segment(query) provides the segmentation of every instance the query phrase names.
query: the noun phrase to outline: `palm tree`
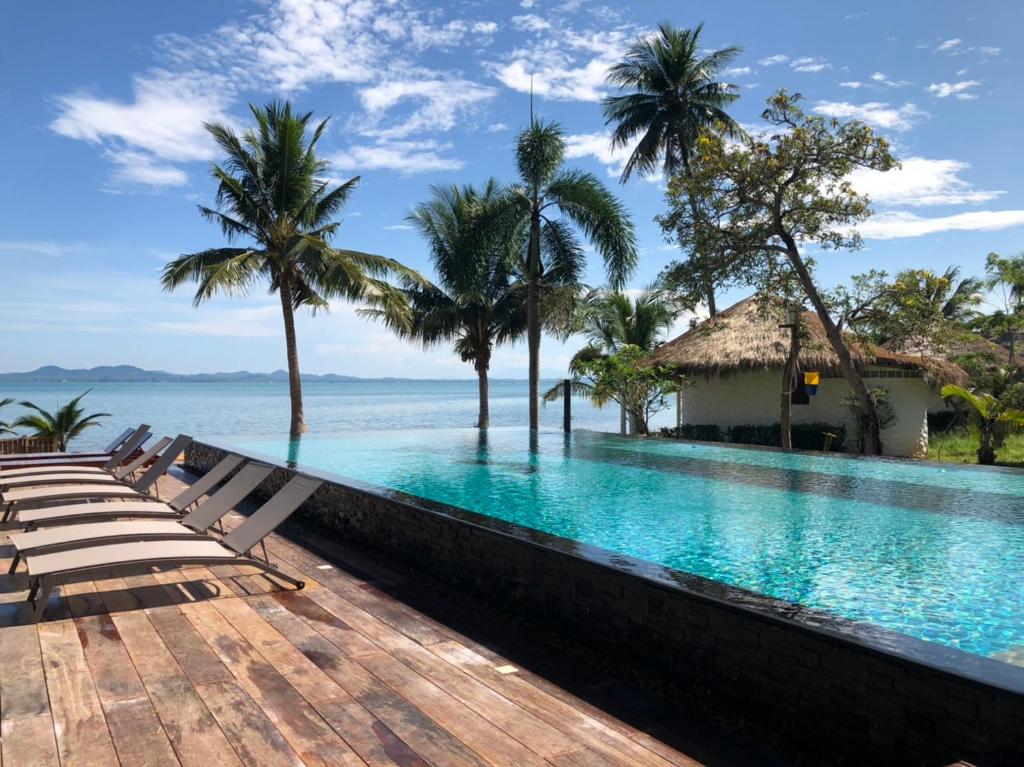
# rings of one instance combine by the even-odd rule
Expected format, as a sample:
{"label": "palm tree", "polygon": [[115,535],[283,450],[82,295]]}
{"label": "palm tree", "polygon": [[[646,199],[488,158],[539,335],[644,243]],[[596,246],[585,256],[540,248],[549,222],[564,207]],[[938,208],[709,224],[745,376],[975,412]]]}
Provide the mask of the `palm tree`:
{"label": "palm tree", "polygon": [[526,328],[525,295],[522,284],[516,280],[516,249],[513,239],[493,236],[494,213],[503,193],[495,179],[490,179],[482,191],[470,186],[433,187],[431,200],[420,204],[407,219],[427,241],[439,284],[414,283],[405,287],[411,318],[399,317],[397,322],[386,308],[362,309],[361,314],[381,319],[402,337],[418,341],[426,348],[454,339],[454,349],[464,362],[472,362],[479,380],[479,413],[477,427],[486,428],[489,423],[488,373],[493,347],[521,338]]}
{"label": "palm tree", "polygon": [[529,363],[530,430],[537,430],[539,423],[539,357],[542,320],[542,300],[556,288],[579,289],[585,261],[576,227],[603,257],[608,281],[613,288],[621,288],[637,263],[634,227],[623,206],[593,174],[562,169],[566,144],[559,124],[532,119],[530,126],[519,134],[516,149],[516,163],[520,178],[510,189],[495,217],[514,242],[523,244],[519,268],[527,289],[527,335]]}
{"label": "palm tree", "polygon": [[[11,425],[4,421],[0,421],[0,434],[16,434],[10,427]],[[0,409],[14,402],[14,398],[4,398],[0,400]]]}
{"label": "palm tree", "polygon": [[966,404],[978,428],[979,436],[978,463],[984,465],[993,465],[996,459],[995,446],[998,424],[1024,425],[1024,411],[1008,405],[1001,399],[988,392],[974,392],[962,386],[949,384],[941,389],[941,397],[956,399]]}
{"label": "palm tree", "polygon": [[[633,347],[649,353],[660,344],[683,308],[675,297],[661,282],[655,282],[633,297],[619,291],[593,290],[582,300],[573,322],[566,330],[566,334],[583,333],[588,340],[587,344],[575,354],[570,362],[569,371],[573,378],[572,388],[574,393],[588,398],[592,392],[592,385],[580,377],[588,363],[596,359],[613,355],[628,347]],[[562,387],[560,383],[543,394],[546,402],[558,400],[562,395]],[[638,421],[638,414],[629,414],[635,425],[642,426]]]}
{"label": "palm tree", "polygon": [[356,251],[333,248],[329,243],[341,223],[335,218],[358,183],[357,176],[329,190],[330,181],[324,177],[328,164],[316,154],[316,146],[329,120],[323,120],[307,135],[312,113],[294,114],[289,103],[273,102],[262,108],[249,105],[257,126],[239,137],[227,124],[209,123],[205,126],[227,158],[222,165],[212,164],[212,176],[218,183],[216,209],[200,206],[202,216],[218,224],[228,241],[247,240],[248,246],[214,248],[180,256],[167,264],[162,273],[162,285],[168,292],[188,283],[198,284],[193,303],[197,306],[217,294],[233,295],[244,294],[259,281],[266,280],[270,293],[277,293],[281,302],[287,356],[291,410],[290,432],[293,440],[306,430],[303,408],[294,318],[295,310],[306,306],[314,312],[329,309],[329,298],[344,298],[352,300],[389,296],[400,302],[400,294],[380,278],[393,273],[415,281],[417,275],[394,260]]}
{"label": "palm tree", "polygon": [[70,441],[78,436],[87,428],[99,425],[98,418],[109,417],[110,413],[96,413],[83,417],[84,409],[79,404],[80,400],[92,390],[90,389],[59,408],[55,413],[51,413],[28,401],[21,401],[20,406],[36,412],[19,417],[12,425],[16,427],[30,428],[36,430],[33,436],[53,438],[57,440],[59,451],[66,451]]}
{"label": "palm tree", "polygon": [[[700,44],[703,23],[692,29],[678,29],[668,22],[661,22],[656,35],[638,37],[630,46],[623,61],[611,67],[607,75],[608,82],[631,93],[607,97],[602,104],[607,124],[615,124],[611,141],[613,148],[624,148],[639,140],[624,166],[621,177],[624,184],[635,171],[645,175],[661,169],[667,176],[681,172],[688,175],[697,139],[704,130],[716,130],[731,136],[743,135],[743,130],[725,110],[740,97],[733,85],[716,80],[722,71],[742,51],[739,47],[731,46],[703,55]],[[703,277],[705,298],[711,317],[717,314],[713,268],[697,263]],[[695,219],[697,201],[691,200]]]}

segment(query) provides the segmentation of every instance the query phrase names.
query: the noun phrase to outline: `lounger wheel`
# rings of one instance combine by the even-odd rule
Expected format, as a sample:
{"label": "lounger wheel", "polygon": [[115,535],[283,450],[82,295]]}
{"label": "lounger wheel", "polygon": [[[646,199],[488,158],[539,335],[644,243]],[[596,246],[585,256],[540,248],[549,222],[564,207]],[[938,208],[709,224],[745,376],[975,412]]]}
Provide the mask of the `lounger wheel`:
{"label": "lounger wheel", "polygon": [[300,590],[304,589],[305,585],[306,585],[304,581],[298,581],[296,584],[296,590]]}

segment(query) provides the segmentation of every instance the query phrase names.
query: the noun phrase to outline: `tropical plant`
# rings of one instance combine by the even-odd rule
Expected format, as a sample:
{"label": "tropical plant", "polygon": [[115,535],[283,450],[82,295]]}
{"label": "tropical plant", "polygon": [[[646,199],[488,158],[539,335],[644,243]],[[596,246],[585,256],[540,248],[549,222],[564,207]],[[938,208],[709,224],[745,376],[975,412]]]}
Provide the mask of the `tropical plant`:
{"label": "tropical plant", "polygon": [[1006,343],[1011,367],[1015,364],[1016,340],[1018,335],[1024,327],[1024,254],[1013,257],[1003,257],[995,253],[989,253],[986,260],[986,279],[984,285],[989,291],[987,302],[995,308],[992,312],[976,317],[973,323],[975,329],[987,335],[999,343]]}
{"label": "tropical plant", "polygon": [[323,120],[307,133],[313,113],[295,114],[289,103],[272,102],[261,108],[249,105],[256,125],[239,137],[228,124],[209,123],[205,126],[227,158],[222,164],[212,164],[212,177],[217,181],[216,208],[198,207],[204,218],[218,224],[228,241],[248,240],[248,247],[225,247],[208,249],[178,257],[165,265],[162,276],[163,289],[170,291],[190,282],[198,285],[193,301],[196,306],[216,295],[244,295],[259,281],[266,281],[270,294],[277,293],[281,303],[287,358],[291,407],[290,432],[294,439],[306,431],[294,319],[295,309],[327,310],[332,298],[355,300],[392,297],[390,312],[402,314],[401,294],[382,279],[391,274],[414,280],[417,275],[391,258],[332,247],[330,241],[341,225],[336,217],[358,183],[358,176],[330,189],[326,162],[316,154],[317,144],[329,121]]}
{"label": "tropical plant", "polygon": [[[581,333],[588,339],[587,345],[575,354],[570,363],[570,372],[573,376],[572,388],[574,392],[589,397],[593,386],[579,375],[580,362],[589,362],[597,358],[611,356],[626,346],[634,346],[648,352],[661,343],[682,309],[675,295],[657,281],[634,296],[618,291],[590,290],[578,304],[572,321],[563,331],[564,336]],[[561,384],[557,384],[544,394],[544,402],[557,401],[563,394]]]}
{"label": "tropical plant", "polygon": [[649,351],[634,345],[624,343],[613,354],[602,354],[593,346],[586,347],[573,358],[570,369],[574,377],[574,391],[588,398],[598,407],[614,401],[629,415],[633,433],[644,435],[649,434],[649,421],[651,416],[667,407],[667,397],[678,389],[678,374],[665,367],[644,364]]}
{"label": "tropical plant", "polygon": [[20,417],[14,421],[13,426],[34,429],[33,436],[54,438],[57,442],[59,451],[65,451],[71,441],[79,436],[85,429],[99,425],[98,418],[109,417],[110,413],[94,413],[87,416],[83,415],[84,410],[79,403],[92,389],[89,389],[52,413],[41,408],[29,401],[22,401],[19,405],[35,412]]}
{"label": "tropical plant", "polygon": [[887,143],[864,124],[805,115],[799,104],[800,97],[781,90],[772,96],[762,116],[777,131],[772,137],[729,144],[719,135],[703,133],[689,175],[677,175],[669,181],[669,194],[676,202],[661,224],[697,252],[725,253],[744,273],[758,262],[763,266],[751,272],[771,282],[782,272],[791,273],[821,321],[845,379],[862,404],[868,420],[864,451],[877,455],[882,451],[877,407],[818,286],[802,250],[812,241],[821,250],[854,250],[861,246],[861,238],[853,227],[871,215],[868,199],[854,190],[846,180],[857,167],[885,172],[897,166]]}
{"label": "tropical plant", "polygon": [[[707,130],[717,130],[731,136],[742,135],[742,130],[725,109],[739,98],[735,85],[716,80],[741,51],[740,47],[732,46],[705,54],[700,43],[703,23],[692,29],[679,29],[663,21],[654,36],[639,36],[630,46],[623,60],[609,70],[607,77],[609,83],[631,92],[606,98],[603,105],[606,124],[615,124],[612,135],[612,148],[621,149],[636,143],[623,168],[620,181],[626,182],[634,171],[645,175],[661,170],[665,175],[688,174],[699,134]],[[728,275],[714,269],[702,253],[692,251],[686,265],[690,274],[695,275],[711,316],[716,314],[715,290]],[[683,275],[677,274],[680,285],[684,282]]]}
{"label": "tropical plant", "polygon": [[[858,452],[863,452],[866,435],[870,427],[868,416],[859,398],[851,392],[842,398],[842,403],[847,409],[852,417],[854,425],[854,435],[857,442]],[[897,422],[898,416],[895,407],[892,403],[890,390],[884,387],[875,387],[870,390],[878,416],[880,429],[885,429]]]}
{"label": "tropical plant", "polygon": [[415,281],[405,287],[411,317],[396,317],[386,309],[372,308],[360,310],[361,314],[382,320],[402,337],[418,341],[428,348],[454,339],[454,349],[464,362],[472,362],[479,380],[479,428],[489,426],[488,373],[493,347],[519,339],[526,330],[525,287],[516,280],[516,251],[512,239],[493,236],[491,222],[502,192],[493,178],[481,191],[469,186],[434,187],[431,201],[421,203],[407,219],[420,233],[428,244],[439,284]]}
{"label": "tropical plant", "polygon": [[972,391],[962,386],[950,384],[941,388],[941,397],[949,399],[954,399],[966,406],[979,434],[978,463],[984,465],[992,465],[996,462],[995,442],[998,424],[1024,426],[1024,411],[1005,400],[987,392]]}
{"label": "tropical plant", "polygon": [[[0,420],[0,434],[16,434],[10,427],[10,424]],[[14,398],[4,398],[0,400],[0,409],[14,403]]]}
{"label": "tropical plant", "polygon": [[562,288],[562,295],[573,295],[578,291],[585,263],[584,253],[577,230],[594,246],[603,259],[608,281],[613,288],[621,288],[635,267],[637,260],[634,229],[628,214],[613,194],[592,174],[562,168],[566,147],[562,129],[556,124],[533,119],[529,127],[520,133],[516,146],[516,161],[520,181],[511,186],[494,220],[500,223],[500,229],[511,241],[521,245],[519,271],[527,291],[527,338],[529,357],[529,426],[532,431],[538,429],[540,346],[545,296]]}

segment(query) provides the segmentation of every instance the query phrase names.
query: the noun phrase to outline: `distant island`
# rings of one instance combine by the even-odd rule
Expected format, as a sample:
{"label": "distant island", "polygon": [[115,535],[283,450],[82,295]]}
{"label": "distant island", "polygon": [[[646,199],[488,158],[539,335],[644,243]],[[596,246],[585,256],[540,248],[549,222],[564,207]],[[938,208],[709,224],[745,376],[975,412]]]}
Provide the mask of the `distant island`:
{"label": "distant island", "polygon": [[[50,382],[103,383],[107,382],[202,383],[259,382],[287,383],[288,377],[285,370],[262,373],[245,371],[187,374],[179,374],[157,370],[146,370],[132,365],[101,366],[85,369],[67,369],[57,366],[50,365],[26,372],[0,373],[0,382]],[[423,379],[388,377],[380,378],[366,378],[333,374],[302,374],[302,380],[306,382],[328,382],[335,383],[376,381],[383,382],[441,380],[476,380],[475,378],[457,379]],[[519,379],[503,379],[510,381]]]}

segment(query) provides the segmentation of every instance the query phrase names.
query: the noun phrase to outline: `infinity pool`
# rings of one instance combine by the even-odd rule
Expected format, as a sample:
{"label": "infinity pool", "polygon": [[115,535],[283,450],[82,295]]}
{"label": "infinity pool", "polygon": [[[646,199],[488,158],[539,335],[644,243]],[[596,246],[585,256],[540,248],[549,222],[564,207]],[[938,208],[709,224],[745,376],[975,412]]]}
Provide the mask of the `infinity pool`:
{"label": "infinity pool", "polygon": [[1024,664],[1024,472],[978,471],[883,460],[857,460],[651,440],[635,440],[597,433],[541,433],[531,450],[529,435],[520,429],[492,429],[484,435],[474,430],[430,430],[304,438],[298,447],[281,440],[238,440],[236,446],[469,510],[853,620],[977,654]]}

